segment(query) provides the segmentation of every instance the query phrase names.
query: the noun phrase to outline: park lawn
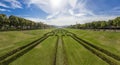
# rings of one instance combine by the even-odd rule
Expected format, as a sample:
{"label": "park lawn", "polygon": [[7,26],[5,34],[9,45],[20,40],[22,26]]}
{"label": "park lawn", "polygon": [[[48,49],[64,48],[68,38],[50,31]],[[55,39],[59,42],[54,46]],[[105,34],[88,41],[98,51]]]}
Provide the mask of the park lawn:
{"label": "park lawn", "polygon": [[33,30],[19,31],[12,31],[0,32],[0,55],[2,55],[7,52],[18,47],[22,46],[31,42],[41,37],[42,37],[42,35],[46,33],[51,31],[53,29],[42,29],[40,30]]}
{"label": "park lawn", "polygon": [[80,44],[70,37],[63,37],[65,47],[66,53],[68,64],[69,65],[109,65],[104,61],[100,59],[100,58],[93,54],[81,45]]}
{"label": "park lawn", "polygon": [[57,49],[56,61],[56,65],[67,65],[66,58],[66,56],[63,43],[62,36],[62,34],[58,34],[59,36]]}
{"label": "park lawn", "polygon": [[53,36],[48,38],[42,42],[37,46],[24,55],[13,62],[8,65],[53,65],[55,53],[55,49],[57,37],[55,36]]}
{"label": "park lawn", "polygon": [[114,53],[118,55],[120,54],[120,46],[119,48],[120,44],[120,32],[116,32],[106,31],[99,31],[87,30],[73,29],[65,29],[67,30],[74,33],[79,37],[89,42],[94,44],[95,45],[107,50]]}

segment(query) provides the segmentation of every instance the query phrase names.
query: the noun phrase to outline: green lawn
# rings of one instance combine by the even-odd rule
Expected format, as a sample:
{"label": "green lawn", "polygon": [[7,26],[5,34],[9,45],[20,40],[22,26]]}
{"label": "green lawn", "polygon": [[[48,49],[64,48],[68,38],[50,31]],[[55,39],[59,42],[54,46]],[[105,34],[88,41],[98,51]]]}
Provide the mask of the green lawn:
{"label": "green lawn", "polygon": [[[9,64],[10,65],[54,65],[54,61],[56,64],[57,65],[110,65],[104,61],[84,47],[84,46],[80,44],[69,36],[63,36],[63,43],[62,42],[61,36],[66,32],[60,32],[63,30],[57,30],[56,34],[59,36],[58,45],[56,50],[57,36],[51,36],[49,37],[34,48],[22,56],[20,57],[16,60]],[[119,50],[120,52],[120,33],[118,32],[99,31],[86,30],[72,29],[71,29],[65,29],[76,34],[78,37],[83,39],[95,45],[107,50],[111,52],[119,55],[120,54]],[[51,30],[45,29],[47,30],[38,30],[20,31],[16,31],[0,32],[0,55],[1,55],[11,50],[20,46],[22,46],[31,42],[38,38],[40,38],[44,34],[53,30],[54,29],[49,29]],[[115,63],[119,63],[120,62],[116,60],[97,50],[86,44],[85,45],[87,46],[94,50],[95,50],[96,53],[103,55],[104,59],[105,57],[109,60],[111,60]],[[56,57],[56,63],[55,60],[55,55]],[[57,54],[56,51],[57,49]],[[56,56],[55,54],[56,53]]]}
{"label": "green lawn", "polygon": [[69,65],[109,65],[107,63],[99,58],[95,55],[93,54],[81,45],[73,39],[69,37],[64,37],[63,39],[64,41],[66,53],[68,64]]}
{"label": "green lawn", "polygon": [[58,43],[57,53],[56,60],[56,65],[67,65],[66,58],[66,56],[63,44],[62,42],[63,42],[61,35],[60,33]]}
{"label": "green lawn", "polygon": [[54,36],[50,37],[41,43],[33,49],[21,57],[16,60],[12,63],[9,65],[53,65],[54,58],[55,54],[55,48],[57,37],[56,36],[52,37]]}
{"label": "green lawn", "polygon": [[20,46],[22,46],[33,41],[34,40],[38,39],[39,38],[44,34],[52,30],[53,29],[46,29],[44,30],[34,30],[20,31],[12,31],[0,32],[0,55],[1,55],[11,50]]}
{"label": "green lawn", "polygon": [[114,53],[118,55],[120,55],[120,46],[119,48],[120,44],[120,32],[116,32],[104,31],[97,31],[87,30],[73,29],[65,29],[67,30],[74,33],[79,37],[83,39],[96,45],[97,46],[101,47]]}

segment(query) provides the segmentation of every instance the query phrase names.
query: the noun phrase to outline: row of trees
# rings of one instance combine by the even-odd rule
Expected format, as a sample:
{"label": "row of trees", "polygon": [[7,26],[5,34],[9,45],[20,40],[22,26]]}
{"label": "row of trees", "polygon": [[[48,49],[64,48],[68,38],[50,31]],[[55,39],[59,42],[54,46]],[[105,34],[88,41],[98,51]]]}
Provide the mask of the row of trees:
{"label": "row of trees", "polygon": [[3,30],[9,30],[22,29],[43,29],[52,27],[48,25],[41,22],[37,22],[39,23],[29,20],[19,17],[12,15],[8,17],[4,14],[0,14],[0,29]]}
{"label": "row of trees", "polygon": [[106,21],[96,21],[88,23],[83,24],[79,24],[68,26],[70,28],[83,29],[120,29],[120,17],[118,17],[112,20]]}

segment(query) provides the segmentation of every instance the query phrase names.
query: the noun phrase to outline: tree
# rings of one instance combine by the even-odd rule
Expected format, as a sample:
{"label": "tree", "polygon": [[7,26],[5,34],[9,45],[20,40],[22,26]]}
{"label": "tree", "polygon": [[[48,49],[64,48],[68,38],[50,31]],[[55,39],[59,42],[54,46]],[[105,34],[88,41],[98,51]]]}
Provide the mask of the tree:
{"label": "tree", "polygon": [[8,24],[9,26],[9,19],[6,18],[8,17],[4,14],[0,14],[0,28],[1,28],[5,29]]}
{"label": "tree", "polygon": [[106,23],[107,22],[103,21],[101,23],[101,28],[105,28],[106,27]]}
{"label": "tree", "polygon": [[12,29],[33,29],[44,28],[42,29],[47,28],[51,26],[48,26],[48,25],[41,22],[37,23],[33,21],[19,17],[12,15],[8,16],[10,17],[8,19],[7,16],[4,14],[0,14],[0,29],[9,29],[7,28]]}
{"label": "tree", "polygon": [[16,28],[17,29],[19,25],[19,21],[17,17],[12,15],[9,17],[10,22],[10,26],[12,26]]}

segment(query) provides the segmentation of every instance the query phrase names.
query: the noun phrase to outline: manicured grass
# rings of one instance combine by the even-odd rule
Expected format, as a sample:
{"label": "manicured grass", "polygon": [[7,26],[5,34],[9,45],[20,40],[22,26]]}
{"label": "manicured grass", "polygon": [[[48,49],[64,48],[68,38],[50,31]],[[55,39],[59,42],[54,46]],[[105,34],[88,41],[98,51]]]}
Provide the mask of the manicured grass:
{"label": "manicured grass", "polygon": [[64,41],[66,52],[67,59],[68,63],[68,65],[109,65],[107,63],[96,56],[89,51],[77,42],[71,38],[69,37],[64,37],[63,39]]}
{"label": "manicured grass", "polygon": [[32,41],[37,39],[38,38],[39,38],[44,34],[52,30],[53,29],[48,29],[50,30],[46,29],[44,30],[35,30],[21,31],[12,31],[0,32],[0,55],[1,55],[9,51],[18,47],[29,43],[32,42]]}
{"label": "manicured grass", "polygon": [[65,55],[66,56],[63,44],[63,41],[61,35],[59,35],[58,44],[57,48],[58,46],[57,50],[56,63],[56,65],[67,65],[66,59]]}
{"label": "manicured grass", "polygon": [[21,57],[16,60],[12,63],[9,65],[53,65],[55,53],[54,54],[55,50],[55,47],[57,38],[55,35],[54,37],[50,37],[41,43],[33,49]]}
{"label": "manicured grass", "polygon": [[120,46],[119,48],[120,44],[120,32],[116,32],[104,31],[97,31],[87,30],[73,29],[65,29],[67,30],[74,33],[79,37],[83,39],[96,45],[107,50],[112,52],[118,55],[120,54],[120,51],[119,53],[120,50]]}
{"label": "manicured grass", "polygon": [[[60,29],[56,30],[58,31],[54,31],[57,33],[55,34],[59,36],[58,42],[57,41],[57,36],[51,36],[49,37],[34,48],[28,52],[11,63],[8,65],[54,65],[56,62],[56,65],[109,65],[109,63],[106,63],[105,60],[107,60],[112,63],[112,62],[115,63],[110,65],[112,65],[117,64],[115,65],[119,65],[119,61],[118,61],[107,55],[87,44],[86,44],[83,42],[78,43],[79,41],[78,42],[73,39],[75,37],[71,38],[70,36],[63,36],[63,41],[62,40],[62,35],[66,33]],[[119,41],[120,42],[119,38],[120,33],[118,32],[113,32],[93,31],[87,30],[69,29],[65,29],[76,34],[78,37],[83,39],[89,42],[94,45],[107,50],[115,54],[120,54],[119,46],[116,45],[120,45]],[[4,54],[4,53],[9,51],[17,47],[22,46],[36,39],[41,37],[44,34],[52,30],[52,29],[48,30],[40,30],[22,31],[18,31],[0,32],[0,34],[1,38],[5,38],[7,40],[5,41],[2,39],[0,42],[3,42],[4,44],[1,43],[0,46],[1,47],[0,50],[1,51],[0,55]],[[12,42],[9,41],[10,37]],[[3,34],[4,36],[1,35]],[[97,54],[98,56],[95,55]],[[61,42],[65,42],[63,43]],[[56,44],[58,43],[58,45]],[[100,59],[101,58],[103,59]]]}

